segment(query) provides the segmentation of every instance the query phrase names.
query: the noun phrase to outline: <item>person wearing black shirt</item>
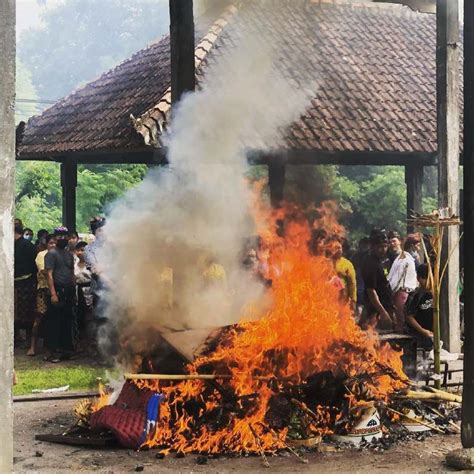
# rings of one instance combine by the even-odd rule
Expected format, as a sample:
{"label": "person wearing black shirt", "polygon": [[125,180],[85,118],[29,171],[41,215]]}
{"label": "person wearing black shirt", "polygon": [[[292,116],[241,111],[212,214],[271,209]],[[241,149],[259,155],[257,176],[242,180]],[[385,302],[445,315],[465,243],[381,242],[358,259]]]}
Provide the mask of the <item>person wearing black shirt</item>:
{"label": "person wearing black shirt", "polygon": [[75,317],[74,310],[76,299],[74,272],[74,257],[68,249],[68,230],[64,227],[55,228],[56,248],[49,250],[45,257],[45,269],[47,273],[48,286],[50,293],[50,301],[46,318],[45,345],[47,352],[45,360],[52,362],[57,362],[62,358],[68,358],[74,350],[74,342],[73,338]]}
{"label": "person wearing black shirt", "polygon": [[409,328],[409,332],[417,341],[419,346],[425,349],[431,349],[433,345],[433,296],[428,283],[428,264],[421,264],[417,269],[417,276],[420,286],[410,295],[405,307],[406,319]]}
{"label": "person wearing black shirt", "polygon": [[14,324],[15,340],[19,341],[20,329],[25,329],[29,337],[35,317],[36,287],[36,279],[37,269],[35,261],[36,255],[36,250],[34,245],[23,237],[24,230],[21,221],[15,222],[14,236]]}
{"label": "person wearing black shirt", "polygon": [[362,327],[372,326],[382,329],[392,329],[394,322],[394,307],[391,288],[387,279],[388,269],[386,264],[387,260],[388,241],[386,233],[382,231],[372,232],[370,239],[371,249],[362,264],[362,277],[364,285],[364,292],[365,310],[361,320]]}

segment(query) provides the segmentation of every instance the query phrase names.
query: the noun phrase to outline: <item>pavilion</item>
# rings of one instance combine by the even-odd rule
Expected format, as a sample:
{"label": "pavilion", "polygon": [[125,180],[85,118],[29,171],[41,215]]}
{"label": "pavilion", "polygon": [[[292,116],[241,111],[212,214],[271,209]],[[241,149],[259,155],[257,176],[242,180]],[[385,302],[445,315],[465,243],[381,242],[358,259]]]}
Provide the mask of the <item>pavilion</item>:
{"label": "pavilion", "polygon": [[[404,167],[407,187],[407,212],[421,212],[424,166],[438,166],[441,171],[440,202],[451,199],[457,185],[450,172],[459,155],[458,136],[453,137],[448,121],[459,112],[456,95],[448,94],[453,76],[446,73],[456,59],[456,27],[450,6],[437,15],[417,12],[399,4],[351,2],[347,0],[322,0],[234,2],[194,30],[191,0],[170,3],[171,34],[148,46],[103,75],[58,102],[17,129],[17,160],[53,160],[60,163],[63,194],[63,223],[75,229],[75,207],[78,164],[140,163],[158,165],[166,163],[166,149],[163,142],[163,133],[170,125],[170,109],[182,93],[205,82],[208,66],[236,46],[244,34],[257,34],[264,41],[278,45],[274,66],[298,88],[315,84],[311,102],[304,114],[284,132],[278,148],[248,150],[249,163],[267,165],[272,203],[277,204],[284,196],[285,167],[296,165],[395,165]],[[453,310],[446,320],[448,347],[459,345],[459,329],[454,330],[459,311]],[[457,263],[448,273],[449,300],[446,315],[456,303]],[[436,48],[440,40],[445,48]]]}

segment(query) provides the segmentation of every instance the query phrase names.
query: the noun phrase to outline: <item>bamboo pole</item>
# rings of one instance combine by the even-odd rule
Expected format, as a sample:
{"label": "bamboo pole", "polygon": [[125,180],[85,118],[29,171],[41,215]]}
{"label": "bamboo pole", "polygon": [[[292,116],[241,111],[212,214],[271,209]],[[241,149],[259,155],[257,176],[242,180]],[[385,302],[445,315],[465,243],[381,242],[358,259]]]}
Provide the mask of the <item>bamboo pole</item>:
{"label": "bamboo pole", "polygon": [[407,392],[402,394],[398,395],[398,398],[414,399],[419,400],[429,400],[444,401],[458,403],[462,403],[462,397],[458,395],[445,392],[437,390],[433,392],[416,391],[408,390]]}
{"label": "bamboo pole", "polygon": [[[227,374],[148,374],[140,373],[136,374],[128,373],[124,373],[124,380],[166,380],[170,381],[174,380],[178,381],[189,380],[209,380],[226,379],[230,379],[235,377],[235,375]],[[274,377],[268,376],[251,376],[251,379],[265,381],[270,380]]]}
{"label": "bamboo pole", "polygon": [[445,431],[435,425],[432,424],[418,419],[393,409],[387,406],[387,410],[400,416],[405,418],[410,421],[414,422],[427,427],[431,429],[444,434],[446,432]]}
{"label": "bamboo pole", "polygon": [[440,316],[439,312],[440,302],[440,283],[439,274],[443,235],[443,231],[438,222],[435,228],[435,235],[436,257],[436,261],[434,267],[434,278],[432,292],[433,290],[433,332],[434,366],[434,373],[438,376],[434,382],[437,389],[441,389],[441,381],[439,377],[441,373],[440,354]]}
{"label": "bamboo pole", "polygon": [[231,375],[202,374],[140,374],[124,373],[124,380],[176,380],[180,381],[189,380],[205,380],[228,379],[232,377]]}

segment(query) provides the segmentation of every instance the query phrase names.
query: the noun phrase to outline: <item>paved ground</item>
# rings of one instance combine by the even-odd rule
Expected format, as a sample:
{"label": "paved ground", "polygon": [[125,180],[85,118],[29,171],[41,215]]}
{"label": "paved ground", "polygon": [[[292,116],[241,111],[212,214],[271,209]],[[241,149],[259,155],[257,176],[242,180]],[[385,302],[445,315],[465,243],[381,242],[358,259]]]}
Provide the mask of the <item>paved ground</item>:
{"label": "paved ground", "polygon": [[314,453],[308,456],[309,465],[300,464],[294,457],[269,457],[271,469],[265,471],[258,457],[233,459],[223,458],[209,460],[208,465],[198,465],[196,455],[179,459],[174,456],[170,456],[164,459],[156,459],[154,451],[139,452],[123,449],[89,449],[38,442],[34,440],[35,433],[59,433],[71,424],[71,410],[77,401],[72,400],[60,401],[31,402],[15,403],[15,472],[21,473],[42,472],[56,473],[65,472],[93,472],[110,473],[133,472],[141,465],[145,472],[328,472],[372,472],[380,470],[388,472],[420,472],[449,470],[444,463],[445,454],[451,450],[460,447],[460,436],[435,436],[424,441],[413,441],[401,444],[381,453],[374,453],[370,451],[353,451]]}

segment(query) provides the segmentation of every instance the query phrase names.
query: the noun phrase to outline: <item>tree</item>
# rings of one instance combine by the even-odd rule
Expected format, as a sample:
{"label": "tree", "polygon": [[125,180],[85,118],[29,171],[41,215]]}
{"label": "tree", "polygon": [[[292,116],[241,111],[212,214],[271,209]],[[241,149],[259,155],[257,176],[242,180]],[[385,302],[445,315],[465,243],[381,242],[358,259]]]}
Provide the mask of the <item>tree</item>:
{"label": "tree", "polygon": [[[59,163],[31,162],[18,162],[17,167],[16,194],[16,216],[21,219],[26,225],[36,231],[42,228],[50,230],[61,223],[61,192]],[[147,171],[146,165],[83,165],[78,168],[77,213],[79,231],[87,231],[87,223],[92,216],[104,213],[109,205],[124,194],[127,190],[141,182]]]}
{"label": "tree", "polygon": [[18,54],[21,60],[32,73],[33,83],[41,98],[50,99],[58,99],[69,93],[75,88],[96,77],[167,32],[169,21],[168,2],[164,0],[80,0],[66,0],[44,10],[41,27],[25,31],[20,37]]}

